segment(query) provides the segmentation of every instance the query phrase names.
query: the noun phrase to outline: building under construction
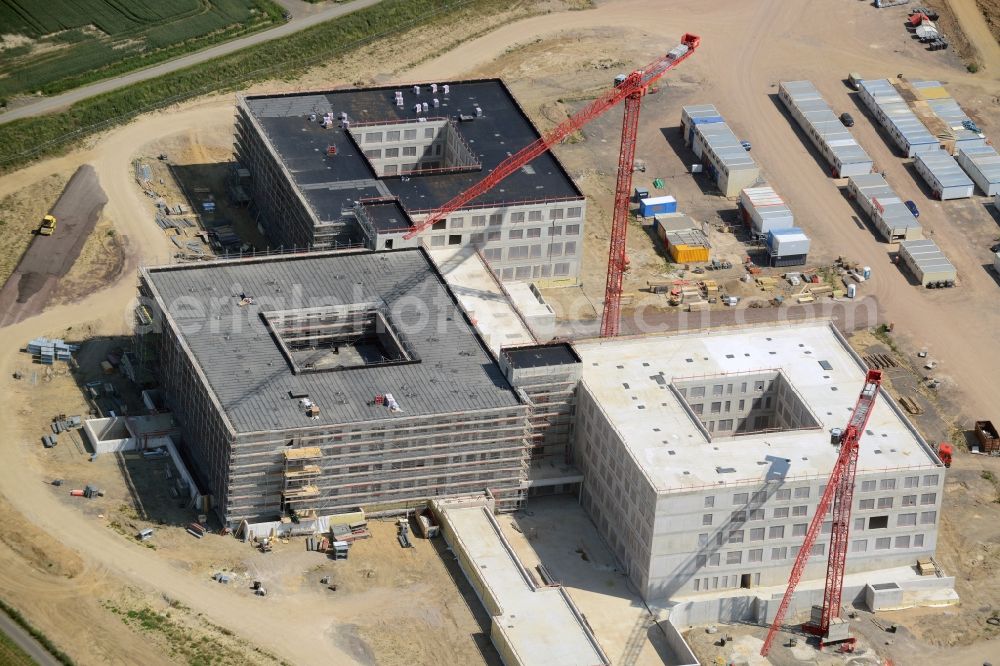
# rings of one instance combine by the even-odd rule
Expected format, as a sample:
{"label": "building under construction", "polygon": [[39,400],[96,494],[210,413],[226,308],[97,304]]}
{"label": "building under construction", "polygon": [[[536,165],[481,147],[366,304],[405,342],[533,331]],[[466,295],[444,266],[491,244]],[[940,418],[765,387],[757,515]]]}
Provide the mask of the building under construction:
{"label": "building under construction", "polygon": [[[142,269],[139,290],[159,328],[160,379],[168,405],[182,426],[185,450],[214,499],[218,513],[226,524],[327,515],[361,506],[369,510],[409,506],[417,501],[490,489],[500,510],[516,509],[524,497],[532,441],[541,449],[556,446],[554,432],[533,433],[530,397],[513,386],[423,249],[383,252],[324,253]],[[532,379],[535,392],[562,390]],[[518,361],[508,375],[517,382]],[[556,428],[569,426],[555,418]]]}
{"label": "building under construction", "polygon": [[[730,619],[770,619],[778,603],[771,595],[784,586],[838,455],[839,431],[846,426],[865,376],[865,366],[830,322],[801,323],[574,344],[582,362],[573,451],[583,475],[582,504],[644,598],[651,602],[707,599],[716,606],[720,598],[739,596],[741,606],[732,605]],[[918,559],[934,557],[946,469],[893,400],[880,393],[861,441],[847,567],[848,574],[863,573],[862,581],[847,580],[856,591],[870,581],[905,591],[930,587],[913,569]],[[823,581],[832,521],[827,521],[813,549],[805,580]],[[950,580],[934,579],[946,597],[952,595]],[[714,608],[704,616],[713,622],[726,614]],[[678,608],[678,618],[698,616]],[[772,590],[755,598],[753,589]]]}
{"label": "building under construction", "polygon": [[403,238],[415,222],[481,180],[507,157],[537,140],[540,135],[501,80],[493,79],[421,85],[238,97],[236,151],[239,162],[252,173],[251,193],[260,223],[274,248],[325,249],[353,245],[374,250],[407,248],[422,244],[428,248],[471,247],[481,251],[499,279],[558,283],[575,281],[579,273],[586,200],[555,156],[547,150],[504,181],[503,186],[482,195],[413,239]]}

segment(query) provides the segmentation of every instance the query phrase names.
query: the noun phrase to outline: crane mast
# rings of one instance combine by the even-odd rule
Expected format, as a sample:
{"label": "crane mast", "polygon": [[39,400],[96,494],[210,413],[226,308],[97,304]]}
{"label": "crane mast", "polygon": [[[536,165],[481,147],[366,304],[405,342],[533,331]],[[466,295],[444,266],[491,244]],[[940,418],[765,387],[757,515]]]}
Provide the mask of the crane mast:
{"label": "crane mast", "polygon": [[622,81],[562,123],[516,153],[506,158],[480,181],[431,212],[404,235],[404,239],[410,239],[487,192],[571,134],[624,100],[625,108],[615,196],[604,309],[601,327],[601,337],[614,337],[619,333],[621,285],[626,264],[626,241],[630,194],[641,98],[652,84],[693,54],[700,44],[700,37],[687,33],[682,36],[681,43],[643,68],[632,72]]}
{"label": "crane mast", "polygon": [[803,631],[824,638],[829,631],[831,621],[839,617],[842,594],[860,438],[866,428],[881,385],[881,370],[868,370],[865,383],[848,424],[841,437],[839,454],[793,566],[786,591],[759,654],[766,656],[783,621],[796,587],[800,580],[826,516],[832,506],[832,522],[822,614],[819,623],[803,625]]}

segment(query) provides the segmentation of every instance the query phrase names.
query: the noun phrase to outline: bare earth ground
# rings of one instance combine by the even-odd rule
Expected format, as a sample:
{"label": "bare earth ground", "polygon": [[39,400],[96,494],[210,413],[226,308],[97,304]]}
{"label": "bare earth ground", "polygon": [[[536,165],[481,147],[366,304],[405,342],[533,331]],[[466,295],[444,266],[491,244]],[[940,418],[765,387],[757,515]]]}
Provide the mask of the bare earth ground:
{"label": "bare earth ground", "polygon": [[[991,335],[999,322],[997,282],[981,267],[989,261],[985,242],[999,234],[981,199],[931,204],[903,160],[894,156],[839,80],[854,69],[871,76],[907,75],[941,79],[990,136],[1000,136],[995,80],[967,74],[954,54],[922,51],[899,27],[906,9],[876,10],[866,3],[840,3],[837,10],[842,29],[831,30],[826,3],[771,1],[709,5],[691,0],[672,3],[669,12],[650,0],[602,1],[594,10],[544,14],[518,21],[516,13],[467,20],[435,33],[402,36],[392,48],[383,43],[295,82],[273,82],[258,89],[325,87],[363,81],[420,80],[502,73],[532,117],[549,124],[581,105],[580,94],[607,84],[614,74],[649,61],[686,30],[703,35],[703,49],[645,101],[639,155],[650,165],[645,177],[664,176],[667,188],[696,219],[721,223],[733,204],[703,192],[702,184],[684,174],[690,157],[670,137],[684,103],[715,102],[737,132],[753,141],[753,154],[811,234],[818,259],[844,254],[875,268],[876,276],[863,290],[879,299],[903,349],[928,347],[940,360],[946,390],[966,417],[988,415],[999,401],[1000,352]],[[15,351],[36,334],[120,336],[128,316],[135,265],[169,259],[176,250],[151,219],[151,204],[133,181],[131,157],[157,154],[150,142],[176,141],[226,147],[232,140],[232,98],[221,96],[196,101],[107,133],[76,153],[30,167],[0,180],[1,198],[57,173],[70,173],[81,163],[94,164],[109,201],[104,213],[130,251],[112,286],[66,302],[16,326],[0,329],[2,408],[8,428],[0,453],[5,522],[0,538],[0,589],[30,620],[83,663],[186,662],[184,654],[148,649],[149,640],[175,646],[189,642],[184,631],[199,631],[229,649],[227,631],[290,663],[482,663],[479,609],[445,559],[418,542],[419,563],[410,571],[385,529],[351,553],[359,578],[347,577],[348,603],[335,600],[306,573],[316,560],[293,544],[266,557],[218,536],[191,546],[177,527],[159,528],[155,551],[139,545],[107,525],[133,520],[116,462],[75,460],[69,442],[43,454],[38,439],[53,411],[67,411],[80,394],[68,377],[45,378]],[[960,269],[961,287],[934,293],[917,289],[888,262],[887,247],[850,219],[855,213],[771,97],[779,79],[811,78],[837,110],[851,110],[859,120],[854,132],[903,197],[919,200],[923,222]],[[602,297],[609,209],[620,116],[611,114],[557,151],[590,198],[584,289],[598,307]],[[997,522],[975,473],[993,462],[960,455],[953,472],[973,489],[969,494],[950,485],[955,518],[942,529],[941,564],[971,581],[963,593],[984,606],[997,595],[992,576],[976,577],[977,559],[961,560],[968,550],[995,553],[996,535],[968,531],[962,518],[972,504],[985,522]],[[633,293],[667,268],[651,238],[633,226],[628,246],[635,265],[626,288]],[[56,472],[81,482],[98,475],[111,496],[83,505],[44,483]],[[214,566],[251,571],[272,582],[273,593],[263,600],[249,595],[244,588],[210,582]],[[165,611],[186,628],[174,628],[142,611]],[[361,571],[367,560],[375,568],[379,591]],[[139,623],[126,623],[112,608],[139,613]],[[911,624],[929,637],[935,616]],[[16,366],[30,372],[18,385],[9,377]],[[440,55],[442,47],[495,28]],[[200,163],[179,145],[175,159]],[[417,618],[431,628],[411,631]],[[57,394],[35,394],[62,385]]]}
{"label": "bare earth ground", "polygon": [[43,217],[51,209],[74,169],[68,168],[60,173],[54,173],[7,195],[0,202],[0,241],[5,250],[0,256],[0,286],[4,283],[11,274],[24,251],[33,239]]}

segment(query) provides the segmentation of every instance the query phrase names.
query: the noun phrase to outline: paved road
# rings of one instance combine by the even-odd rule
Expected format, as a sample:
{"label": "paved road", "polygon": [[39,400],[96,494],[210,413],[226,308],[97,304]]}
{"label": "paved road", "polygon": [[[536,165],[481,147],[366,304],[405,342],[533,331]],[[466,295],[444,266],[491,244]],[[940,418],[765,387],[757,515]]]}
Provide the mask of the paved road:
{"label": "paved road", "polygon": [[61,277],[69,271],[94,227],[107,200],[93,166],[85,165],[80,167],[67,184],[52,210],[57,222],[55,233],[50,236],[36,235],[14,272],[0,290],[0,327],[10,325],[39,312],[43,309]]}
{"label": "paved road", "polygon": [[135,83],[153,78],[234,52],[249,46],[289,35],[332,19],[375,4],[379,0],[357,0],[347,3],[318,7],[299,2],[294,3],[286,0],[280,4],[291,10],[293,19],[277,27],[218,45],[156,65],[69,91],[52,97],[42,98],[0,114],[0,123],[59,110],[81,100]]}
{"label": "paved road", "polygon": [[53,657],[48,651],[20,626],[0,610],[0,630],[4,633],[18,646],[25,652],[40,666],[60,666],[60,662]]}

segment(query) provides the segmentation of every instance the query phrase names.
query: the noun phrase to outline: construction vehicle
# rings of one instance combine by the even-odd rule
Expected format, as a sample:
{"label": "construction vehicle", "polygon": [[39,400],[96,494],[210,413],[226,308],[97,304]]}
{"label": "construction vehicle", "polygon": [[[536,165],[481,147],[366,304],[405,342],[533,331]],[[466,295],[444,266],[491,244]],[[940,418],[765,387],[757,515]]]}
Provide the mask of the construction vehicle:
{"label": "construction vehicle", "polygon": [[38,231],[39,235],[52,236],[56,228],[57,222],[55,217],[51,215],[45,215]]}
{"label": "construction vehicle", "polygon": [[272,551],[271,541],[269,537],[264,537],[259,543],[258,548],[261,553],[267,553]]}
{"label": "construction vehicle", "polygon": [[692,55],[700,44],[700,36],[685,33],[679,44],[641,69],[615,78],[613,87],[565,121],[516,153],[506,158],[482,180],[431,212],[405,234],[404,238],[408,240],[494,188],[501,182],[597,117],[602,115],[620,102],[625,102],[615,194],[614,211],[610,239],[609,258],[604,307],[600,332],[601,337],[615,337],[619,334],[623,276],[627,269],[626,240],[641,100],[652,84]]}
{"label": "construction vehicle", "polygon": [[849,636],[849,625],[840,617],[843,586],[851,523],[851,515],[860,440],[866,428],[880,390],[882,375],[881,370],[868,370],[865,382],[848,424],[840,436],[840,452],[819,502],[791,571],[788,586],[760,652],[761,656],[767,656],[784,618],[828,513],[832,513],[827,571],[822,607],[814,607],[810,621],[801,627],[806,633],[819,637],[821,646],[838,643],[849,650],[857,640]]}
{"label": "construction vehicle", "polygon": [[950,468],[952,462],[953,448],[950,443],[939,443],[938,456],[946,468]]}

